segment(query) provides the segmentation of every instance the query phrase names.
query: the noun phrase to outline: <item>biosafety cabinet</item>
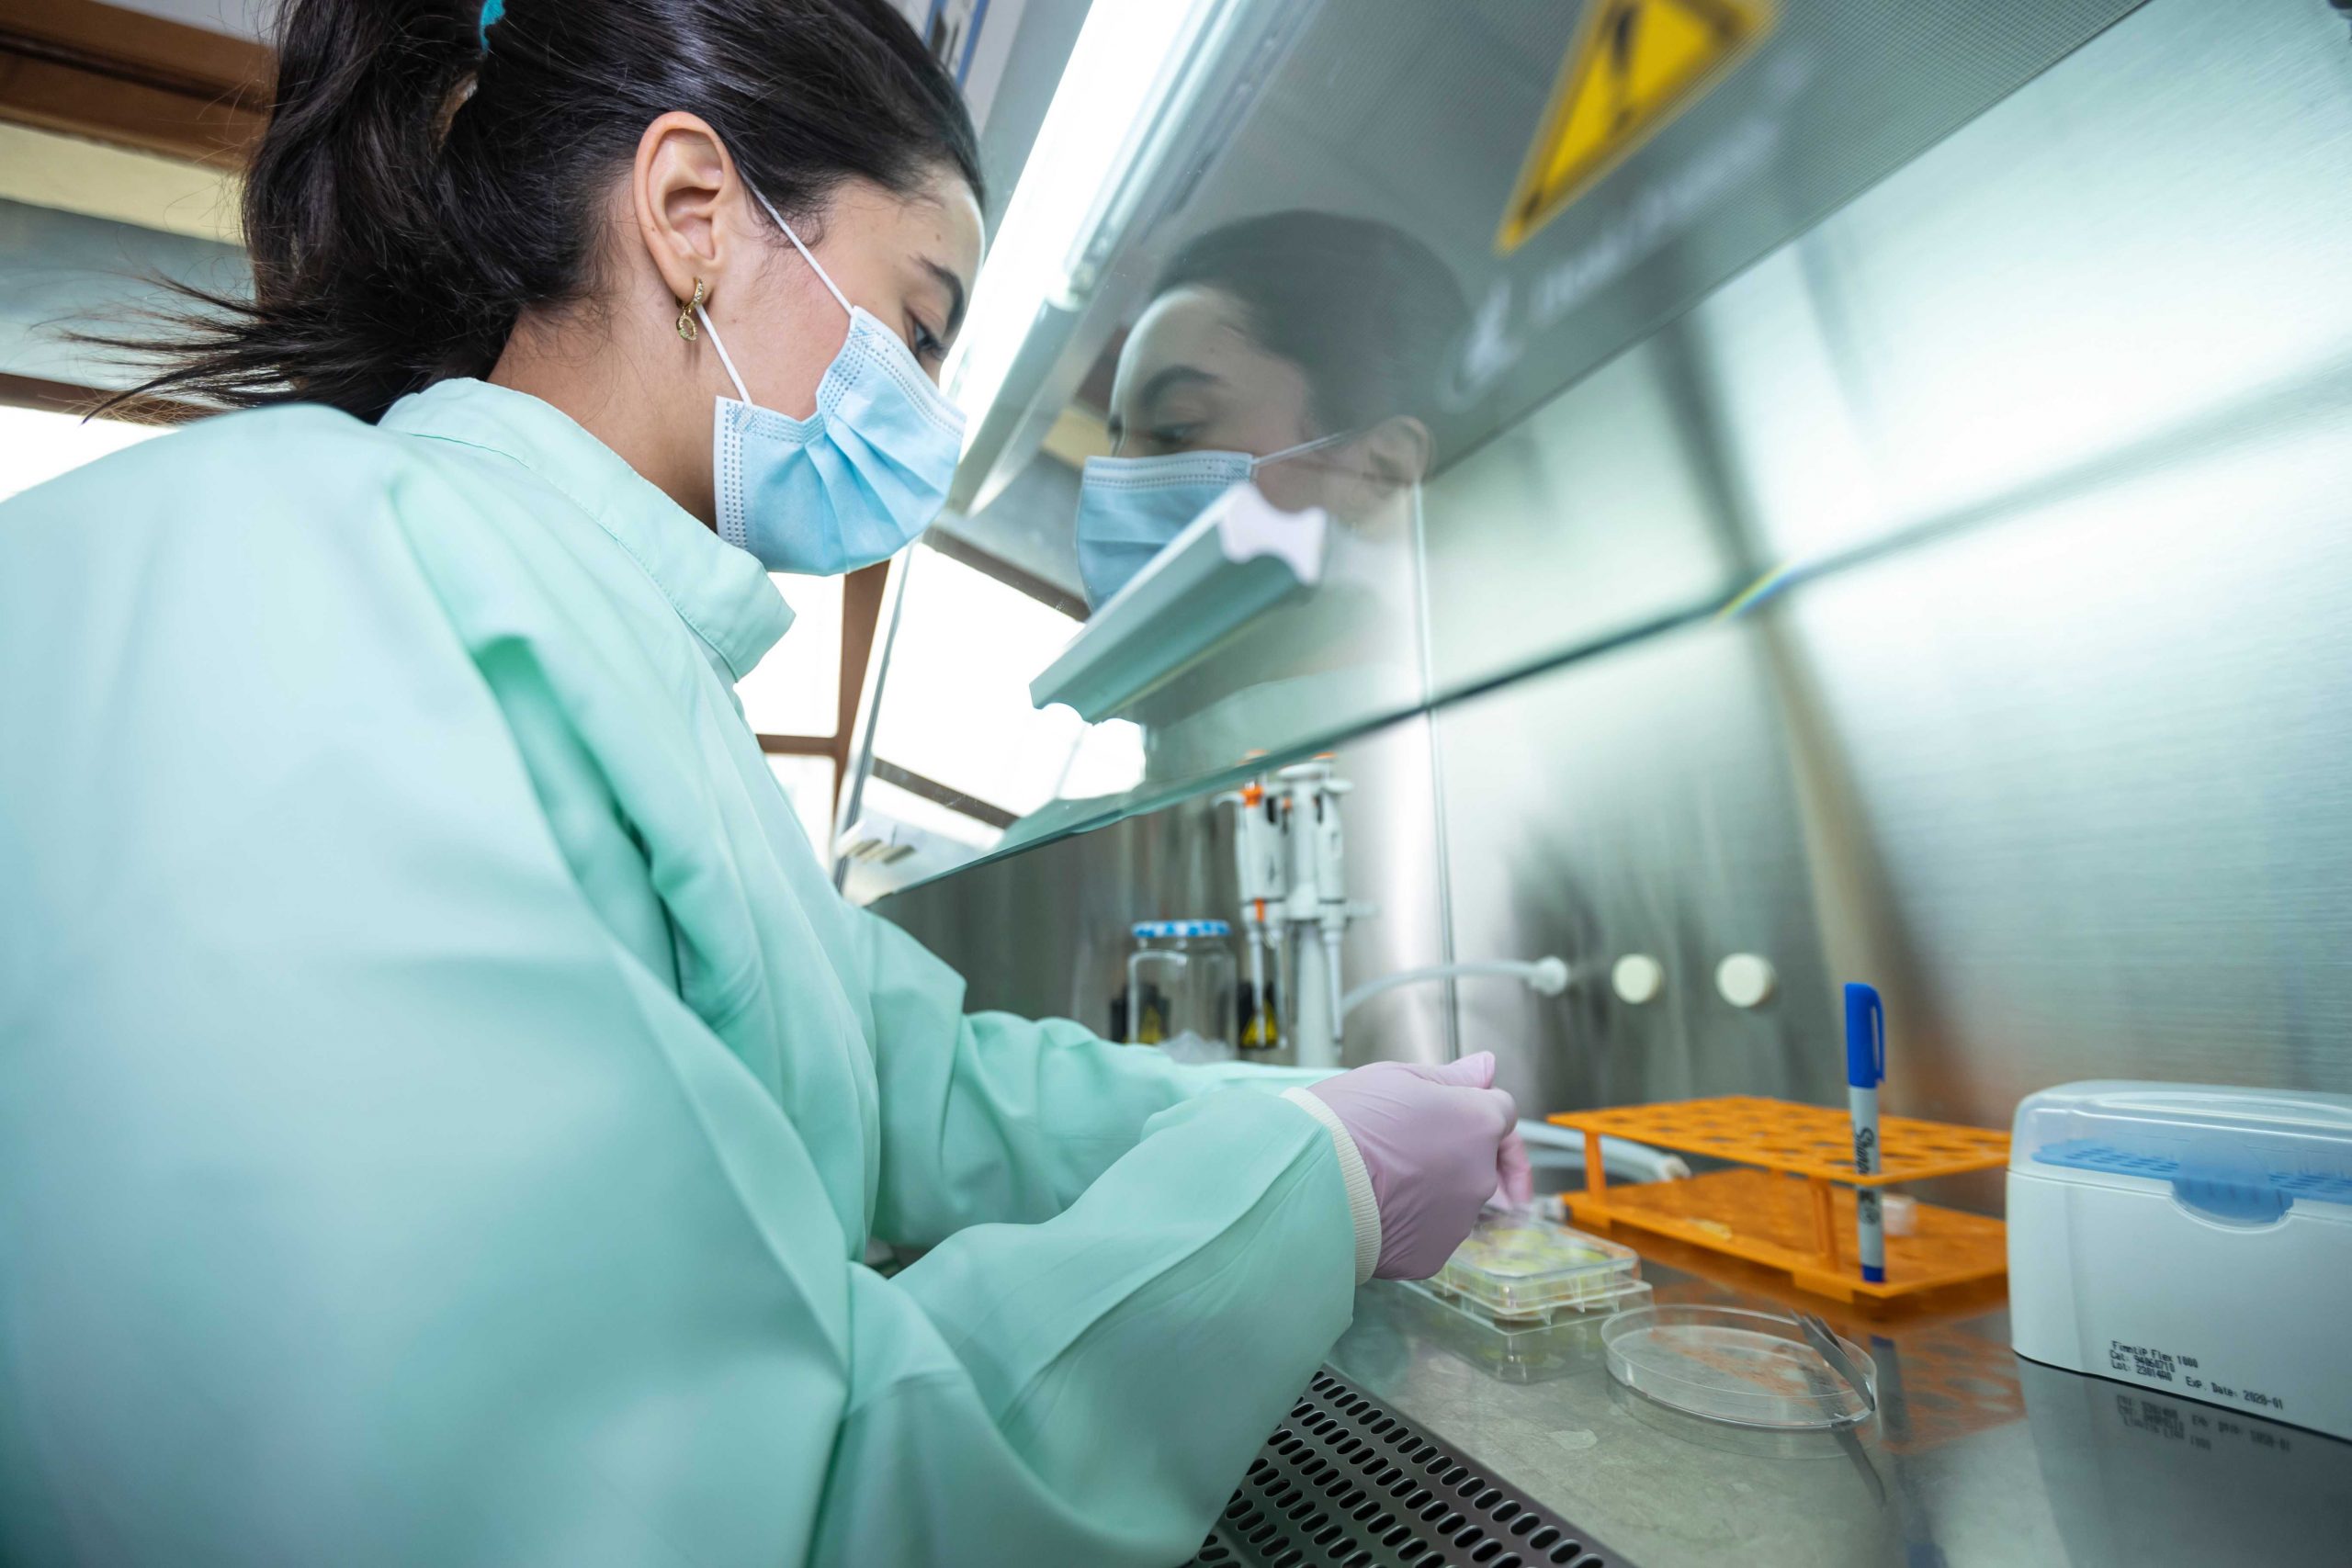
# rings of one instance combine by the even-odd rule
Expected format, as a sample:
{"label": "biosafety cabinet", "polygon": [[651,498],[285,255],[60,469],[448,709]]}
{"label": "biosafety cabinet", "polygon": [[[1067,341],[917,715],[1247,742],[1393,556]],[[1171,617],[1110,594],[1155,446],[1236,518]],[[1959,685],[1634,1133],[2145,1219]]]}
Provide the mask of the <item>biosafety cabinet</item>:
{"label": "biosafety cabinet", "polygon": [[[1733,1093],[1844,1105],[1838,986],[1868,979],[1886,998],[1886,1111],[2015,1134],[2010,1177],[1950,1178],[1917,1196],[2011,1223],[2008,1290],[1833,1328],[1869,1355],[1878,1410],[1849,1448],[1695,1432],[1613,1397],[1596,1348],[1550,1343],[1515,1364],[1567,1370],[1513,1384],[1454,1350],[1450,1321],[1379,1287],[1203,1551],[1203,1561],[1382,1562],[1770,1563],[2184,1562],[2244,1540],[2267,1562],[2340,1562],[2352,1468],[2321,1408],[2329,1291],[2296,1298],[2237,1252],[2255,1240],[2141,1171],[2057,1158],[2018,1108],[2058,1086],[2106,1081],[2352,1094],[2352,819],[2341,799],[2352,711],[2342,608],[2352,580],[2351,21],[2332,0],[2002,0],[1955,7],[1862,0],[990,0],[973,59],[1001,59],[983,125],[992,247],[947,384],[973,418],[948,515],[888,574],[830,850],[844,887],[956,964],[981,1005],[1115,1024],[1136,922],[1226,920],[1243,960],[1251,875],[1234,801],[1307,763],[1345,784],[1345,897],[1332,940],[1341,1065],[1492,1048],[1524,1115]],[[1285,423],[1251,447],[1222,506],[1142,534],[1087,474],[1287,397]],[[2221,1357],[2161,1312],[2220,1280],[2262,1297],[2232,1328],[2247,1356],[2297,1359],[2228,1382],[2289,1399],[2284,1413],[2114,1366],[2118,1348]],[[1661,1303],[1758,1300],[1758,1283],[1651,1248],[1642,1270]],[[2299,1195],[2280,1232],[2325,1229],[2326,1202]],[[1169,328],[1207,299],[1210,331],[1172,349]]]}

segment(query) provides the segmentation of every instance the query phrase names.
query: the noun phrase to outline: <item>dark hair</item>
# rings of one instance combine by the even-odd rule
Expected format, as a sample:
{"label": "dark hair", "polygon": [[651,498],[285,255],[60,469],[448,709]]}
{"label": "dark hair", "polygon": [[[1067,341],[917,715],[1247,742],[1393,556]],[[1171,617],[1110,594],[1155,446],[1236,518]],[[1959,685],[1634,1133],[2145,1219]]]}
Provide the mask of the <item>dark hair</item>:
{"label": "dark hair", "polygon": [[1461,290],[1449,268],[1428,246],[1385,222],[1295,209],[1241,220],[1208,231],[1186,243],[1164,267],[1153,292],[1157,295],[1188,285],[1215,288],[1240,302],[1250,335],[1271,354],[1297,365],[1308,378],[1314,419],[1327,432],[1363,427],[1396,414],[1418,413],[1433,402],[1448,350],[1466,328],[1467,311]]}
{"label": "dark hair", "polygon": [[401,396],[447,378],[489,373],[523,309],[574,300],[593,278],[607,182],[631,160],[646,125],[672,109],[699,113],[722,135],[747,178],[789,219],[809,214],[853,175],[904,194],[944,163],[982,192],[975,135],[953,81],[888,0],[514,0],[486,30],[476,0],[288,0],[280,18],[276,103],[247,176],[243,216],[254,287],[250,302],[204,297],[164,340],[114,345],[162,357],[168,367],[138,390],[190,394],[231,407],[316,400],[373,421]]}

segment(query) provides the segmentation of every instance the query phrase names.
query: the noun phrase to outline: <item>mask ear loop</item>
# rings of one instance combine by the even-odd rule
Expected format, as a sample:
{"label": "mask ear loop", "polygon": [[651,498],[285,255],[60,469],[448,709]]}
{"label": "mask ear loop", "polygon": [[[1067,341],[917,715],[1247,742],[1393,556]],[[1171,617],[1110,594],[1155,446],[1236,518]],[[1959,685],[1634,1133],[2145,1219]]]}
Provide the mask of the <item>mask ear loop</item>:
{"label": "mask ear loop", "polygon": [[727,375],[738,392],[740,400],[747,405],[753,405],[753,400],[732,362],[715,326],[705,309],[699,302],[693,307],[695,314],[720,359]]}
{"label": "mask ear loop", "polygon": [[1260,467],[1275,463],[1353,439],[1361,432],[1354,430],[1347,430],[1281,449],[1251,460],[1251,470],[1253,474]]}
{"label": "mask ear loop", "polygon": [[[843,310],[854,317],[854,308],[793,229],[760,192],[746,182],[745,187],[808,263],[815,274]],[[700,302],[699,291],[692,310],[708,335],[728,376],[744,404],[752,404],[753,400],[732,362],[714,324]]]}
{"label": "mask ear loop", "polygon": [[757,189],[750,186],[747,182],[746,187],[771,219],[780,228],[847,314],[854,314],[854,308],[793,229]]}

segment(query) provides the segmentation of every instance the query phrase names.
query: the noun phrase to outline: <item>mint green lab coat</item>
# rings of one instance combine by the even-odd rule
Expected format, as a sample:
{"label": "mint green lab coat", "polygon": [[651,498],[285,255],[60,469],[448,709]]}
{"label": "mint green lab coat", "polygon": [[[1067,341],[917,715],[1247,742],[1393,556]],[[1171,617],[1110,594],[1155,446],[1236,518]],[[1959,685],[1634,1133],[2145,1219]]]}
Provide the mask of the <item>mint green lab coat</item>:
{"label": "mint green lab coat", "polygon": [[[304,407],[220,418],[111,457],[0,507],[0,1561],[172,1564],[1172,1564],[1188,1556],[1250,1459],[1350,1318],[1356,1240],[1332,1138],[1298,1106],[1099,1042],[1076,1025],[964,1014],[959,977],[898,931],[834,895],[730,693],[790,619],[767,577],[545,403],[461,381],[401,402],[378,428]],[[895,1279],[863,1266],[869,1237],[933,1248]]]}

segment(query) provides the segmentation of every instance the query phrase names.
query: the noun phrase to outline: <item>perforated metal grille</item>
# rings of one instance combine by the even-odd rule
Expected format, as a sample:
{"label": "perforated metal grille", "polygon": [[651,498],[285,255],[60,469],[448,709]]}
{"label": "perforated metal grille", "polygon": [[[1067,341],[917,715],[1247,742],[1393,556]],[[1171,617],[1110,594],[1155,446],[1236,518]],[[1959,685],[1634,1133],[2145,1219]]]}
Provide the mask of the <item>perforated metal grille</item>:
{"label": "perforated metal grille", "polygon": [[1193,1563],[1206,1568],[1433,1568],[1456,1564],[1464,1568],[1624,1568],[1625,1560],[1475,1466],[1331,1373],[1317,1378],[1255,1461]]}

